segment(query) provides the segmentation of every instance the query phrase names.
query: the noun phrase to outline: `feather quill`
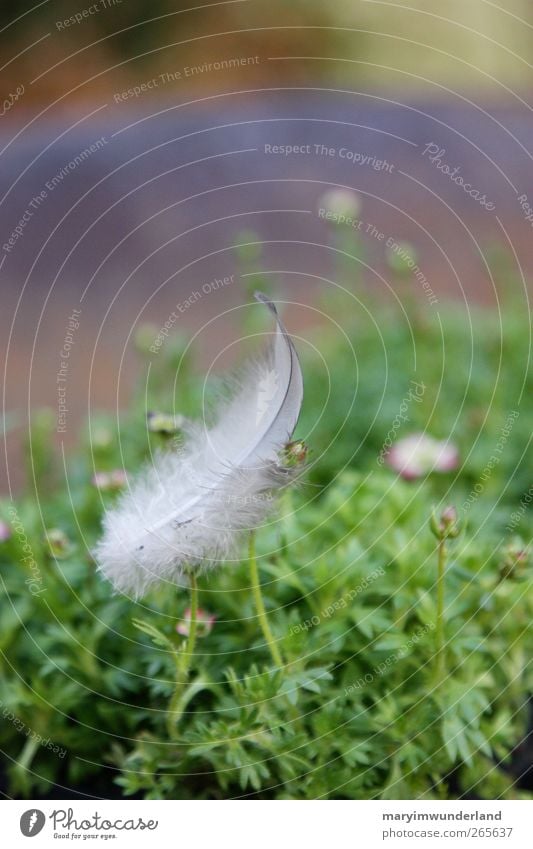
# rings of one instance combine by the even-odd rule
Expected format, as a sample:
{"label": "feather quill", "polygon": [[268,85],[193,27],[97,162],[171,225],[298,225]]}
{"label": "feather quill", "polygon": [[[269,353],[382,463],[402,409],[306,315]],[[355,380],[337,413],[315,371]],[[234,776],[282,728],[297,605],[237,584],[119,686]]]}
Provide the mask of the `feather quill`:
{"label": "feather quill", "polygon": [[140,598],[152,585],[165,581],[177,583],[188,569],[202,570],[237,555],[240,534],[263,522],[272,506],[276,490],[287,484],[297,471],[281,461],[280,454],[292,435],[298,419],[303,397],[303,379],[297,353],[273,303],[263,293],[256,293],[255,298],[268,308],[276,321],[274,339],[262,357],[247,367],[232,397],[219,403],[217,419],[213,427],[185,425],[186,439],[180,451],[161,453],[133,482],[130,488],[104,517],[103,534],[94,553],[99,569],[113,584],[117,590]]}

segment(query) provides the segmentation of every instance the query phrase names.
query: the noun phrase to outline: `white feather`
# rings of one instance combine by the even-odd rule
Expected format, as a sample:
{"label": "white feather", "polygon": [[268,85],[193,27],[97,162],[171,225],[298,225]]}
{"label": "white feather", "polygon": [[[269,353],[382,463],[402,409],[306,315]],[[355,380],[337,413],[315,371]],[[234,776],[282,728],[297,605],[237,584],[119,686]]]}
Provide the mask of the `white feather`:
{"label": "white feather", "polygon": [[100,570],[118,590],[139,597],[154,584],[163,581],[178,582],[185,572],[193,568],[200,570],[236,555],[241,532],[260,525],[272,507],[274,492],[289,481],[296,471],[283,465],[279,458],[297,423],[303,396],[303,381],[297,354],[272,302],[259,292],[255,298],[268,307],[276,319],[276,332],[273,342],[261,359],[248,367],[233,397],[219,404],[217,423],[211,428],[187,426],[186,440],[179,452],[161,453],[137,478],[115,507],[106,513],[102,538],[96,547],[95,556]]}

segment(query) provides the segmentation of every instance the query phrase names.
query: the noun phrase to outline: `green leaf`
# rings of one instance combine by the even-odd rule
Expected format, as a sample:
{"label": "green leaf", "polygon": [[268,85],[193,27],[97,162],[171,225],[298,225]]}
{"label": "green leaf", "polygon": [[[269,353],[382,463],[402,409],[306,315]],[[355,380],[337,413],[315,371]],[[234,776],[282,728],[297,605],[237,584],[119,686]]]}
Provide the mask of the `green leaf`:
{"label": "green leaf", "polygon": [[151,623],[149,623],[143,620],[133,619],[131,624],[140,631],[150,637],[155,645],[162,648],[166,648],[176,654],[177,648],[170,639]]}

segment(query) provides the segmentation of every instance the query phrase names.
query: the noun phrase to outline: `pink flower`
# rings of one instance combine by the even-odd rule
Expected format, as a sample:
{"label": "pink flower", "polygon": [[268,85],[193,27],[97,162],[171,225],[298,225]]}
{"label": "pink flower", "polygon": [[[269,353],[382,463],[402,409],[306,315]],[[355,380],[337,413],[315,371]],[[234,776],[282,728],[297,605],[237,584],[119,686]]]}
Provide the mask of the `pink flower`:
{"label": "pink flower", "polygon": [[0,520],[0,543],[5,542],[9,540],[11,536],[11,530],[9,525],[4,522]]}
{"label": "pink flower", "polygon": [[385,459],[386,463],[406,480],[413,480],[424,476],[430,472],[446,472],[454,470],[459,465],[459,453],[455,445],[446,441],[440,441],[423,433],[416,433],[399,440],[388,452]]}
{"label": "pink flower", "polygon": [[127,478],[126,473],[122,470],[118,469],[110,472],[98,472],[93,475],[92,481],[93,485],[101,491],[106,492],[117,491],[124,488],[127,484]]}
{"label": "pink flower", "polygon": [[[197,614],[197,633],[199,637],[207,636],[211,631],[216,620],[216,616],[198,607]],[[183,620],[176,625],[176,631],[181,635],[188,636],[190,632],[191,614],[190,608],[186,608]]]}

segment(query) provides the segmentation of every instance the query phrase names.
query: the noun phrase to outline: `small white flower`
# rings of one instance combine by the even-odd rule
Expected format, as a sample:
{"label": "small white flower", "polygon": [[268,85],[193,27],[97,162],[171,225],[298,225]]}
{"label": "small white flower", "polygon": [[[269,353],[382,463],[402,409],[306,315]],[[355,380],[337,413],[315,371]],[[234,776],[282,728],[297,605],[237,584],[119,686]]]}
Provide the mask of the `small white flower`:
{"label": "small white flower", "polygon": [[337,188],[329,190],[324,193],[320,200],[320,206],[329,211],[346,218],[356,218],[359,214],[362,206],[360,196],[355,192],[348,189]]}

